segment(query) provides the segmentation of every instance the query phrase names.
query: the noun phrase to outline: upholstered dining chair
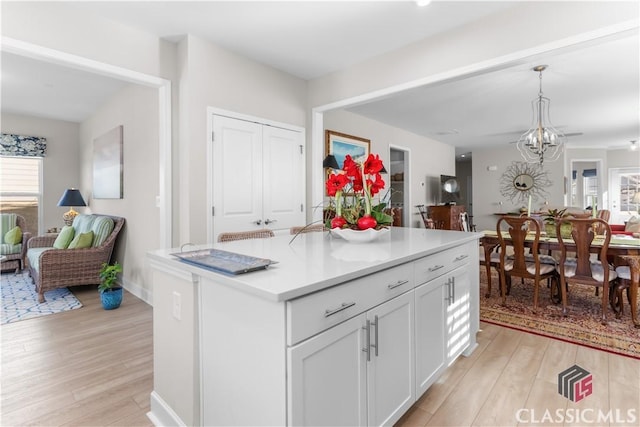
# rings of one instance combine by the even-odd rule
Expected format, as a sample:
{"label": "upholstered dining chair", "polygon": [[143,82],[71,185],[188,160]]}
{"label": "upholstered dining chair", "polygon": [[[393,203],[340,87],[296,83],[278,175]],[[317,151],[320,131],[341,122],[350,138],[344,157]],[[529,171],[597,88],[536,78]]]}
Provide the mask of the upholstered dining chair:
{"label": "upholstered dining chair", "polygon": [[238,232],[226,232],[218,234],[218,242],[224,242],[238,240],[245,240],[257,238],[268,238],[276,236],[273,231],[269,229],[261,229],[259,230],[246,231]]}
{"label": "upholstered dining chair", "polygon": [[[487,281],[487,291],[484,297],[488,298],[491,296],[492,278],[490,269],[493,267],[499,275],[500,263],[500,257],[499,246],[497,246],[491,250],[488,262],[486,259],[484,248],[479,251],[479,264],[486,267]],[[498,289],[501,289],[500,285],[498,285]]]}
{"label": "upholstered dining chair", "polygon": [[[610,212],[611,211],[604,209],[597,212],[597,218],[601,219],[608,223],[610,218]],[[605,232],[604,228],[602,226],[598,226],[596,229],[596,233],[599,235],[603,235]]]}
{"label": "upholstered dining chair", "polygon": [[617,275],[617,281],[612,283],[610,290],[610,297],[609,295],[610,304],[617,318],[621,317],[623,313],[623,294],[626,289],[628,303],[631,305],[631,283],[633,278],[631,276],[632,272],[631,263],[640,264],[640,260],[638,257],[630,256],[621,256],[616,258],[626,259],[626,262],[630,264],[630,265],[618,265],[615,270]]}
{"label": "upholstered dining chair", "polygon": [[[515,276],[533,280],[534,292],[533,311],[537,311],[540,284],[541,280],[551,280],[557,282],[557,275],[555,261],[552,257],[540,254],[538,249],[540,240],[540,226],[536,219],[526,216],[503,216],[497,222],[496,229],[500,246],[500,281],[502,300],[502,304],[506,306],[506,297],[509,292],[511,284],[511,277]],[[527,242],[531,250],[527,253],[525,242],[528,232],[533,240]],[[511,246],[512,255],[507,256],[507,246]],[[510,239],[506,239],[503,233],[508,233]],[[551,289],[555,289],[552,284]]]}
{"label": "upholstered dining chair", "polygon": [[[568,284],[575,284],[591,285],[602,289],[602,298],[601,302],[602,310],[601,322],[606,325],[607,306],[609,302],[609,293],[610,283],[616,279],[617,273],[608,265],[607,254],[611,236],[611,231],[608,223],[600,218],[561,218],[556,221],[556,228],[560,250],[560,256],[558,267],[563,305],[563,314],[566,315],[566,303]],[[591,259],[591,248],[598,229],[604,229],[604,234],[596,260]],[[565,242],[560,231],[562,224],[571,224],[571,235],[574,242]],[[575,257],[566,257],[569,250],[575,252]]]}

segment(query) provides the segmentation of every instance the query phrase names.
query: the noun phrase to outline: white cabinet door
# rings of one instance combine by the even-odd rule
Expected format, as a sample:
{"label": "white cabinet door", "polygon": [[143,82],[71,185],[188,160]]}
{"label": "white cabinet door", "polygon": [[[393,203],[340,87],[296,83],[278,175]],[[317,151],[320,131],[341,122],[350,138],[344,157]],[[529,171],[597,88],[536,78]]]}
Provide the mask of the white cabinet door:
{"label": "white cabinet door", "polygon": [[414,293],[410,291],[383,304],[367,312],[367,319],[370,323],[370,361],[367,366],[368,406],[368,426],[393,425],[412,405],[415,401],[414,326]]}
{"label": "white cabinet door", "polygon": [[289,371],[288,420],[289,425],[298,426],[306,425],[321,426],[359,426],[366,425],[366,362],[364,335],[365,315],[361,314],[334,327],[289,349],[288,354]]}
{"label": "white cabinet door", "polygon": [[445,351],[444,347],[445,339],[445,303],[446,279],[438,278],[420,286],[415,289],[415,307],[416,355],[416,398],[420,397],[436,380],[440,373],[445,367]]}
{"label": "white cabinet door", "polygon": [[218,115],[213,115],[213,135],[213,193],[212,198],[214,210],[212,240],[215,241],[219,233],[227,231],[245,231],[263,228],[282,229],[305,224],[304,203],[305,198],[304,143],[302,132],[262,124]]}
{"label": "white cabinet door", "polygon": [[470,288],[470,274],[468,266],[463,266],[453,271],[447,275],[448,281],[445,287],[447,294],[445,299],[446,303],[446,358],[448,366],[470,345],[471,313]]}

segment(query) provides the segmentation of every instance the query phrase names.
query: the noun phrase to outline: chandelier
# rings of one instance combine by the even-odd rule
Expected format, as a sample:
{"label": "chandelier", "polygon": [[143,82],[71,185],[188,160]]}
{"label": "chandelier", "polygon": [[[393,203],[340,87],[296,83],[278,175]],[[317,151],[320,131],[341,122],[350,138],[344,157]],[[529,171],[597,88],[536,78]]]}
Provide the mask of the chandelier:
{"label": "chandelier", "polygon": [[533,68],[533,70],[539,73],[540,83],[538,97],[531,102],[533,115],[532,127],[523,134],[517,142],[517,147],[526,162],[543,164],[544,160],[553,161],[558,159],[563,150],[564,143],[566,138],[564,134],[554,129],[549,118],[550,99],[543,96],[542,85],[542,72],[548,67],[545,65],[540,65]]}

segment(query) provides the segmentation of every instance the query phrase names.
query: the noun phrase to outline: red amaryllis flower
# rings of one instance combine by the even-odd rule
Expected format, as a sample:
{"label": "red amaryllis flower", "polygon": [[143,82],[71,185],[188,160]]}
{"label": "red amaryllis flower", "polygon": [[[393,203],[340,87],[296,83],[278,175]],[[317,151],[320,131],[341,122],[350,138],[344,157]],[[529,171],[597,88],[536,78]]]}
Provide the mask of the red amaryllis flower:
{"label": "red amaryllis flower", "polygon": [[335,196],[337,191],[342,190],[349,181],[348,177],[342,174],[331,174],[326,182],[327,195],[331,197]]}
{"label": "red amaryllis flower", "polygon": [[378,172],[375,176],[375,180],[367,179],[367,184],[370,190],[370,192],[371,196],[372,196],[376,195],[379,191],[383,189],[385,185],[384,181],[379,173]]}
{"label": "red amaryllis flower", "polygon": [[343,166],[343,170],[345,171],[347,176],[356,178],[360,176],[361,176],[359,165],[354,161],[350,155],[346,155],[345,158]]}
{"label": "red amaryllis flower", "polygon": [[382,170],[383,164],[378,155],[369,154],[363,165],[365,175],[366,174],[378,174]]}

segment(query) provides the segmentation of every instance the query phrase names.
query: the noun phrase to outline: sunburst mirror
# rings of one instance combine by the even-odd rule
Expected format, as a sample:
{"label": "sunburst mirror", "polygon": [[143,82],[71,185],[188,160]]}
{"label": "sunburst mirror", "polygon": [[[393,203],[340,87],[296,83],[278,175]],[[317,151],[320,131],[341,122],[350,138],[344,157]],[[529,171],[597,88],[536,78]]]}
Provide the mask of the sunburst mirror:
{"label": "sunburst mirror", "polygon": [[501,176],[500,189],[502,196],[509,198],[511,202],[515,203],[520,202],[527,202],[530,195],[532,199],[540,199],[547,194],[546,188],[550,187],[552,183],[548,178],[548,173],[538,164],[514,161]]}

